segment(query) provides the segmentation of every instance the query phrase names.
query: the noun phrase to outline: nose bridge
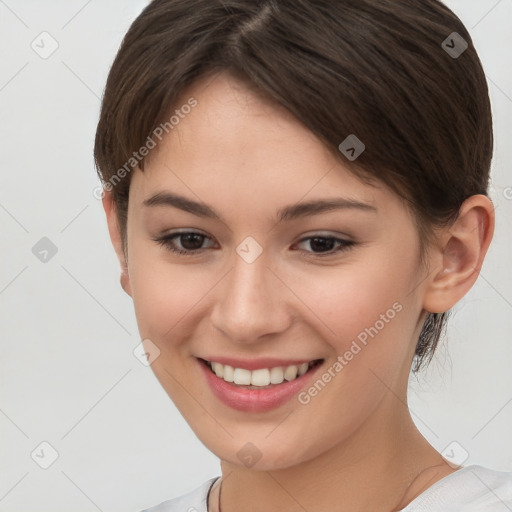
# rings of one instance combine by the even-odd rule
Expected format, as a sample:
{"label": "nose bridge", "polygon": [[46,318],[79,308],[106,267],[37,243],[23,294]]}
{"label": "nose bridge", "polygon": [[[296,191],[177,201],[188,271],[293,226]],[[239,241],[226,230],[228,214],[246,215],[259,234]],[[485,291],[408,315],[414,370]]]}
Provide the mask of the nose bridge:
{"label": "nose bridge", "polygon": [[212,321],[215,327],[220,330],[228,337],[234,341],[243,342],[251,342],[256,341],[266,334],[276,333],[286,329],[289,321],[289,316],[286,309],[283,297],[279,296],[282,292],[279,282],[267,267],[268,262],[266,257],[261,256],[253,261],[247,260],[236,254],[233,261],[233,266],[224,283],[223,288],[216,301],[212,315]]}

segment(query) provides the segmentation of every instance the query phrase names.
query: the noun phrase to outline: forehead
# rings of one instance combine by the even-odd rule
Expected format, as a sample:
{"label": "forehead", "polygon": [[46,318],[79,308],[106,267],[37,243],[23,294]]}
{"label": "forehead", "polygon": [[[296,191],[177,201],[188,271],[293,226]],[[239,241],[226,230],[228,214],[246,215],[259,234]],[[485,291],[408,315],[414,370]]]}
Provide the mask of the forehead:
{"label": "forehead", "polygon": [[[150,195],[163,190],[172,190],[197,200],[229,206],[247,206],[248,200],[255,206],[287,204],[314,197],[340,195],[367,202],[374,202],[383,194],[389,196],[390,192],[381,186],[369,186],[352,174],[312,132],[281,106],[258,95],[229,75],[220,74],[201,78],[184,92],[174,106],[180,111],[179,120],[163,137],[157,148],[153,150],[143,173],[137,169],[132,177],[130,197],[140,204]],[[180,106],[190,103],[191,98],[197,103],[193,108],[180,110]]]}
{"label": "forehead", "polygon": [[176,105],[184,104],[192,96],[197,102],[197,106],[179,122],[164,140],[165,149],[176,157],[181,152],[192,164],[195,159],[203,161],[206,157],[213,163],[218,161],[235,165],[242,171],[248,167],[268,166],[273,157],[281,168],[286,163],[308,156],[308,160],[313,159],[321,164],[332,161],[325,146],[318,141],[314,135],[281,105],[257,95],[244,84],[225,74],[217,74],[210,78],[205,78],[194,85],[184,93]]}

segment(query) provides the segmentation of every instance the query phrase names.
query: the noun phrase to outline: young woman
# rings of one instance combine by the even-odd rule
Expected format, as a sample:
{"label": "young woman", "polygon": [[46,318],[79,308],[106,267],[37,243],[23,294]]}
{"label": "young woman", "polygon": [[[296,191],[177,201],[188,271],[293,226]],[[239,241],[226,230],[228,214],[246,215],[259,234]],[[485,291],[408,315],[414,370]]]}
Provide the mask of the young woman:
{"label": "young woman", "polygon": [[441,456],[417,430],[407,405],[407,378],[431,359],[449,311],[474,285],[493,234],[495,214],[487,193],[492,146],[491,114],[485,76],[470,37],[460,20],[438,0],[266,0],[153,0],[136,20],[126,35],[109,74],[96,136],[95,157],[105,191],[103,199],[111,238],[122,267],[121,286],[132,297],[141,337],[153,372],[201,441],[220,458],[222,474],[189,494],[157,505],[150,511],[248,512],[393,511],[512,510],[512,474],[474,465],[460,468]]}

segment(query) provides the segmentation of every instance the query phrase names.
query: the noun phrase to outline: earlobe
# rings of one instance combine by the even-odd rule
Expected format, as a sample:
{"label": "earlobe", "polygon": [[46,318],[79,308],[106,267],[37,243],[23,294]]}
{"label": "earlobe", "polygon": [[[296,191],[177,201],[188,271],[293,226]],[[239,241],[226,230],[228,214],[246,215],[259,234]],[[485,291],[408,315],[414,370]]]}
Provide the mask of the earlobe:
{"label": "earlobe", "polygon": [[126,293],[132,297],[131,290],[129,276],[127,267],[126,267],[121,271],[120,282],[121,286]]}
{"label": "earlobe", "polygon": [[111,192],[103,191],[102,203],[106,216],[109,233],[111,241],[121,266],[121,271],[120,282],[121,286],[126,293],[131,296],[131,292],[130,281],[127,263],[123,247],[121,233],[117,216],[116,206]]}
{"label": "earlobe", "polygon": [[433,313],[442,313],[450,309],[467,294],[477,279],[494,232],[494,206],[487,196],[479,195],[470,196],[462,205],[457,220],[441,234],[442,244],[434,253],[432,257],[437,269],[428,276],[425,292],[423,306],[426,311]]}

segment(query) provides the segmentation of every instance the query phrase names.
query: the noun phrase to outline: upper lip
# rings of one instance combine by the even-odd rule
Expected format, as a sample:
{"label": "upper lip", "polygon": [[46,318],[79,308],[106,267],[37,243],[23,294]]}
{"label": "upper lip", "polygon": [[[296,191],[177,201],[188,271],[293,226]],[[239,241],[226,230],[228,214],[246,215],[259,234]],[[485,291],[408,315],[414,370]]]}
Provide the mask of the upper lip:
{"label": "upper lip", "polygon": [[208,356],[199,358],[209,362],[216,362],[224,365],[228,365],[234,368],[238,368],[250,370],[279,367],[280,366],[284,367],[294,365],[298,366],[304,363],[308,363],[322,358],[298,359],[279,359],[270,357],[254,359],[241,359],[229,357],[217,356]]}

